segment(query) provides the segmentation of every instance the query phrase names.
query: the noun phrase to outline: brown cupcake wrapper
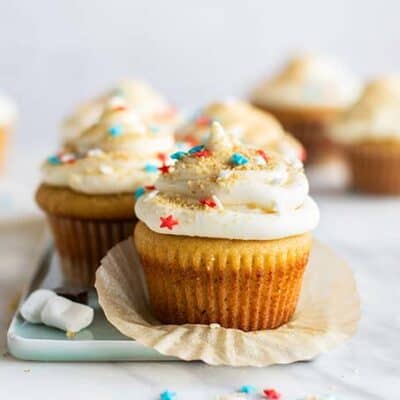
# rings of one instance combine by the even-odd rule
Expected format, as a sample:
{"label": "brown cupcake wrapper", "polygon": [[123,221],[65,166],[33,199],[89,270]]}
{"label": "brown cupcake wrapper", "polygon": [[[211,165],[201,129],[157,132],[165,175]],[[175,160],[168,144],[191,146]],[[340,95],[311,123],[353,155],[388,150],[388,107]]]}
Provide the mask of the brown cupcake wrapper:
{"label": "brown cupcake wrapper", "polygon": [[101,220],[103,221],[76,219],[47,214],[47,217],[51,227],[56,247],[60,258],[62,269],[66,282],[73,285],[82,286],[93,286],[95,281],[95,274],[101,260],[113,246],[132,235],[136,219],[113,221]]}
{"label": "brown cupcake wrapper", "polygon": [[204,244],[199,246],[199,239],[176,237],[169,236],[167,240],[162,235],[149,231],[144,233],[147,238],[143,238],[143,224],[139,222],[135,236],[135,243],[144,268],[149,294],[151,306],[155,315],[161,322],[171,324],[182,324],[187,323],[206,324],[217,323],[226,328],[235,328],[247,331],[275,328],[289,321],[295,311],[301,287],[303,274],[307,265],[311,242],[311,236],[307,234],[291,238],[274,241],[262,241],[265,247],[262,251],[259,242],[251,250],[253,242],[243,245],[243,241],[234,241],[204,238]]}
{"label": "brown cupcake wrapper", "polygon": [[382,147],[377,144],[372,143],[349,146],[347,150],[352,177],[352,182],[354,189],[364,192],[379,194],[391,194],[395,195],[400,194],[400,147],[394,145],[393,147],[383,146]]}
{"label": "brown cupcake wrapper", "polygon": [[330,121],[332,117],[323,115],[319,119],[317,115],[301,115],[298,113],[291,113],[287,111],[273,110],[264,108],[264,110],[273,114],[280,122],[286,131],[290,133],[302,143],[307,153],[306,164],[314,163],[322,161],[327,158],[340,154],[340,147],[333,142],[327,133]]}

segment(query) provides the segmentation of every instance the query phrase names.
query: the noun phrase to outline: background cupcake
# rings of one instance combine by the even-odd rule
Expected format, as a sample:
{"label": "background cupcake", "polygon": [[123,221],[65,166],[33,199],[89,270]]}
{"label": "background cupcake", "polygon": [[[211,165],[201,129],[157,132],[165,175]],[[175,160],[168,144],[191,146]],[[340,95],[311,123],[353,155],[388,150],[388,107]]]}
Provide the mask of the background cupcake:
{"label": "background cupcake", "polygon": [[331,134],[334,139],[343,145],[349,158],[353,181],[353,185],[357,190],[374,193],[389,194],[400,194],[400,77],[387,77],[372,81],[365,89],[359,101],[338,120],[331,128]]}
{"label": "background cupcake", "polygon": [[0,93],[0,173],[4,166],[5,159],[9,138],[12,131],[17,118],[17,109],[15,104],[12,100],[5,96]]}
{"label": "background cupcake", "polygon": [[260,111],[248,103],[237,100],[230,100],[221,102],[212,103],[205,107],[200,111],[189,121],[177,130],[177,139],[181,141],[185,141],[193,145],[204,144],[207,140],[210,133],[211,123],[216,120],[221,123],[226,131],[237,139],[245,143],[262,148],[268,148],[291,157],[297,157],[304,161],[305,155],[304,148],[298,141],[285,131],[275,117],[268,113]]}
{"label": "background cupcake", "polygon": [[308,156],[307,160],[311,162],[320,160],[329,155],[333,154],[335,149],[327,133],[327,125],[345,110],[359,97],[359,83],[353,76],[334,60],[313,56],[296,57],[288,63],[281,72],[258,87],[253,93],[251,97],[253,104],[275,115],[283,125],[286,130],[290,132],[302,142],[306,149]]}
{"label": "background cupcake", "polygon": [[63,121],[62,129],[64,140],[67,144],[72,140],[78,136],[85,130],[98,121],[106,105],[113,99],[115,102],[122,101],[126,107],[132,108],[140,118],[148,122],[174,129],[180,123],[181,118],[176,108],[169,104],[165,98],[151,87],[142,81],[132,80],[123,80],[114,87],[103,94],[93,99],[78,106],[74,112]]}
{"label": "background cupcake", "polygon": [[49,158],[43,165],[43,181],[36,194],[37,203],[45,211],[51,226],[66,278],[70,283],[89,285],[94,284],[95,272],[101,259],[112,246],[131,235],[135,221],[133,214],[135,195],[140,196],[143,184],[151,185],[156,178],[160,170],[167,168],[165,154],[172,150],[174,141],[171,131],[155,131],[139,118],[133,110],[121,106],[115,107],[111,106],[103,112],[98,122],[73,141],[68,152],[62,152]]}
{"label": "background cupcake", "polygon": [[137,224],[135,232],[135,244],[144,268],[152,306],[156,317],[165,323],[218,323],[227,328],[236,328],[248,331],[278,327],[290,319],[295,309],[311,245],[310,231],[316,226],[319,218],[318,207],[308,195],[308,184],[300,162],[290,163],[277,153],[270,153],[266,158],[255,148],[236,143],[231,136],[226,134],[218,123],[213,122],[211,135],[205,146],[196,147],[187,153],[171,157],[179,159],[168,173],[159,177],[155,184],[156,189],[140,197],[135,206],[136,213],[141,222]]}

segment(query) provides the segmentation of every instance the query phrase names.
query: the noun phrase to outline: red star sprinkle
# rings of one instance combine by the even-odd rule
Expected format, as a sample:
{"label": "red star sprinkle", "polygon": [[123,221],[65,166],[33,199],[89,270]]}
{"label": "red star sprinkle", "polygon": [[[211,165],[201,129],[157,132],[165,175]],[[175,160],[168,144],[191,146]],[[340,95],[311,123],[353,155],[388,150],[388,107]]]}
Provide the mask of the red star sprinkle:
{"label": "red star sprinkle", "polygon": [[269,159],[269,158],[267,154],[266,154],[264,150],[260,149],[258,151],[257,149],[257,154],[261,156],[267,163]]}
{"label": "red star sprinkle", "polygon": [[264,389],[263,392],[265,396],[268,400],[280,400],[281,398],[281,394],[275,390],[273,389]]}
{"label": "red star sprinkle", "polygon": [[215,201],[211,198],[205,198],[207,199],[203,199],[199,200],[200,204],[211,208],[215,208],[217,205]]}
{"label": "red star sprinkle", "polygon": [[149,185],[144,187],[146,188],[144,189],[149,190],[154,190],[157,188],[153,185]]}
{"label": "red star sprinkle", "polygon": [[195,156],[200,158],[201,157],[207,157],[211,156],[211,152],[208,150],[204,149],[195,153],[194,154]]}
{"label": "red star sprinkle", "polygon": [[158,167],[158,169],[164,176],[164,174],[168,174],[169,172],[170,166],[168,165],[164,164],[160,167]]}
{"label": "red star sprinkle", "polygon": [[307,153],[305,149],[303,147],[300,152],[299,157],[301,161],[305,161],[307,158]]}
{"label": "red star sprinkle", "polygon": [[196,124],[199,126],[205,126],[209,125],[210,121],[210,119],[206,116],[199,116],[196,121]]}
{"label": "red star sprinkle", "polygon": [[171,215],[166,216],[168,217],[160,217],[160,222],[161,220],[160,227],[161,228],[166,228],[170,230],[172,230],[174,226],[179,224],[178,220],[174,219],[175,218]]}
{"label": "red star sprinkle", "polygon": [[167,159],[167,155],[164,153],[159,153],[158,152],[157,157],[160,161],[164,163]]}

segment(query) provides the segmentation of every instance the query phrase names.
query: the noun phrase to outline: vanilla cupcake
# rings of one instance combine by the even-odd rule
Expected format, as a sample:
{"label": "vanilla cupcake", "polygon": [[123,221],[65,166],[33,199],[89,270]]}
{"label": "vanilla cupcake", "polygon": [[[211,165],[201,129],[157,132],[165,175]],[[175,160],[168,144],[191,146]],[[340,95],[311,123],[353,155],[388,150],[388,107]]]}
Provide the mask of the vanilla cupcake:
{"label": "vanilla cupcake", "polygon": [[136,226],[134,238],[136,247],[144,269],[152,308],[156,317],[162,322],[174,324],[191,323],[218,323],[227,328],[235,328],[247,331],[274,328],[289,321],[295,310],[311,246],[311,232],[319,221],[318,207],[308,195],[308,183],[299,160],[288,161],[279,154],[240,144],[227,134],[219,123],[213,122],[207,143],[185,152],[174,153],[171,157],[178,161],[156,181],[154,190],[144,194],[136,201],[135,212],[140,221]]}
{"label": "vanilla cupcake", "polygon": [[8,144],[9,138],[13,130],[17,117],[17,111],[15,103],[7,97],[0,94],[0,172],[2,171],[5,160]]}
{"label": "vanilla cupcake", "polygon": [[62,152],[49,158],[42,167],[43,181],[36,194],[37,203],[45,212],[49,220],[66,279],[73,284],[93,285],[96,271],[101,259],[112,246],[131,235],[136,220],[133,214],[135,198],[141,194],[145,183],[150,190],[159,172],[168,168],[166,154],[172,150],[174,141],[170,131],[155,132],[153,128],[142,121],[132,109],[111,107],[104,111],[99,121],[72,142],[68,152]]}
{"label": "vanilla cupcake", "polygon": [[400,194],[400,77],[387,77],[375,80],[367,85],[359,101],[331,126],[331,136],[344,147],[348,155],[352,174],[354,188],[364,192],[387,194]]}
{"label": "vanilla cupcake", "polygon": [[335,149],[327,133],[327,125],[355,102],[359,96],[360,88],[359,82],[343,67],[333,60],[314,56],[305,56],[296,58],[290,61],[279,74],[265,82],[254,91],[251,97],[252,103],[262,109],[270,112],[276,116],[285,128],[302,142],[306,149],[309,162],[318,161],[334,153]]}
{"label": "vanilla cupcake", "polygon": [[103,112],[105,107],[110,101],[121,102],[127,107],[133,109],[139,117],[149,123],[166,128],[174,129],[181,122],[181,118],[175,107],[171,106],[164,97],[144,82],[133,80],[123,80],[117,84],[114,88],[95,98],[78,106],[74,112],[63,121],[62,130],[64,141],[67,145],[84,131],[97,122]]}
{"label": "vanilla cupcake", "polygon": [[177,140],[189,143],[193,146],[206,143],[210,132],[211,124],[215,121],[219,122],[223,125],[225,130],[235,138],[247,144],[255,146],[259,148],[273,150],[289,157],[296,157],[302,160],[305,158],[305,152],[303,146],[294,138],[289,133],[285,132],[279,122],[270,114],[260,111],[254,107],[247,103],[239,100],[230,100],[221,102],[211,103],[199,112],[189,121],[178,129],[176,133]]}

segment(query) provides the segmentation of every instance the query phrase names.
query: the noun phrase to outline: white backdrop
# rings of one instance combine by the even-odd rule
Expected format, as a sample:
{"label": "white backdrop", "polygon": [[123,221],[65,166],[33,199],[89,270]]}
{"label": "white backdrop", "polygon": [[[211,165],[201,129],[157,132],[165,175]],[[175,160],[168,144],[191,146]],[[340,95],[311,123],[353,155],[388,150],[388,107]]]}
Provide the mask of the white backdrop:
{"label": "white backdrop", "polygon": [[290,53],[297,50],[315,51],[337,56],[363,76],[397,71],[400,59],[400,32],[399,27],[400,3],[395,1],[338,0],[331,2],[317,0],[303,1],[262,1],[204,0],[200,1],[110,0],[0,0],[0,88],[15,97],[21,109],[21,122],[14,143],[16,149],[24,147],[44,153],[55,147],[58,121],[78,100],[91,95],[122,77],[128,76],[147,79],[179,105],[194,105],[228,95],[244,95],[258,79],[277,66]]}

